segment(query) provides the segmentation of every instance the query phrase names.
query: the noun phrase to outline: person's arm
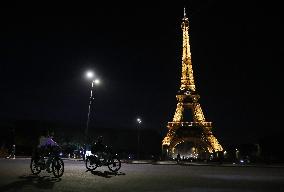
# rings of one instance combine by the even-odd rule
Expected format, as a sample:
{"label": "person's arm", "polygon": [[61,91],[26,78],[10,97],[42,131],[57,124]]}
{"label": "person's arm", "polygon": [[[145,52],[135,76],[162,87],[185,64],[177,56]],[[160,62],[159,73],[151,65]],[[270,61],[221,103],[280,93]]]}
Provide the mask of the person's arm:
{"label": "person's arm", "polygon": [[56,143],[58,142],[55,142],[52,138],[51,141],[51,146],[55,146],[58,147],[60,146]]}

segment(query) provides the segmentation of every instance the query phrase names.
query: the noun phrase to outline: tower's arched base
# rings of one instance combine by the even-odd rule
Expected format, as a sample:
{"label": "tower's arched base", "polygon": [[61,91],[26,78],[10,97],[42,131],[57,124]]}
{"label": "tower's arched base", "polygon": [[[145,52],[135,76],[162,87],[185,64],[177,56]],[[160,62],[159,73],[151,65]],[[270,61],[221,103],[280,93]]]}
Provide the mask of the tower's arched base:
{"label": "tower's arched base", "polygon": [[212,134],[210,126],[204,126],[201,124],[193,124],[193,123],[181,126],[180,127],[181,123],[169,123],[168,126],[169,130],[168,134],[163,141],[162,147],[163,151],[163,157],[166,159],[175,159],[179,153],[181,159],[188,160],[209,160],[215,157],[217,152],[223,150],[219,143],[215,141],[217,140]]}

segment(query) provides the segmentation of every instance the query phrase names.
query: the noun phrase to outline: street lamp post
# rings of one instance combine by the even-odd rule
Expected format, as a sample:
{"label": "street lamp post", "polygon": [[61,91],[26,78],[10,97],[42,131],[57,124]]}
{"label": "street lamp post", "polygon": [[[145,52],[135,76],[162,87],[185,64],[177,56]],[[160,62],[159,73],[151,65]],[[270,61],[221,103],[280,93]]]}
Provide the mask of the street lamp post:
{"label": "street lamp post", "polygon": [[85,133],[86,140],[89,140],[87,139],[88,137],[89,126],[90,118],[90,114],[91,110],[92,102],[94,98],[93,96],[94,84],[99,84],[99,80],[98,79],[94,79],[94,73],[92,71],[88,71],[86,74],[86,76],[87,78],[92,80],[90,94],[88,109],[88,113],[86,126]]}
{"label": "street lamp post", "polygon": [[138,125],[137,130],[138,128],[137,142],[137,158],[139,161],[140,157],[140,125],[142,122],[143,121],[139,118],[137,118]]}

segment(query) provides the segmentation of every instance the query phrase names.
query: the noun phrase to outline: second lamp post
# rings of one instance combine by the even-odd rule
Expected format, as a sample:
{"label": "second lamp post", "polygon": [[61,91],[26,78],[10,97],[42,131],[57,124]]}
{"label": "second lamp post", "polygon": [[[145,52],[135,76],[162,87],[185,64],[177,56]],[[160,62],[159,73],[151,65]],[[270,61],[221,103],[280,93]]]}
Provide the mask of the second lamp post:
{"label": "second lamp post", "polygon": [[140,157],[140,125],[142,122],[143,121],[139,118],[137,118],[138,125],[137,130],[138,128],[137,142],[137,158],[139,161]]}
{"label": "second lamp post", "polygon": [[88,71],[87,70],[86,75],[87,78],[92,80],[91,85],[90,95],[88,109],[88,113],[86,126],[85,135],[87,139],[88,137],[89,126],[90,118],[90,114],[91,110],[92,102],[94,98],[93,92],[94,90],[94,86],[95,84],[99,84],[101,82],[97,79],[94,79],[94,73],[92,71]]}

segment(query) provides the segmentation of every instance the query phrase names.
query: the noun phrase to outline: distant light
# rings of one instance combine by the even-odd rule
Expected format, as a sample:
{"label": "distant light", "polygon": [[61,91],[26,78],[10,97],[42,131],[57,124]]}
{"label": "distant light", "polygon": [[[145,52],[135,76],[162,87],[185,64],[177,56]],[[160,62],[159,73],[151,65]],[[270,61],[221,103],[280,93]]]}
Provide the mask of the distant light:
{"label": "distant light", "polygon": [[88,156],[94,155],[90,152],[92,151],[86,151],[85,153],[85,157]]}
{"label": "distant light", "polygon": [[99,79],[95,79],[94,82],[96,84],[100,84],[100,80]]}
{"label": "distant light", "polygon": [[94,77],[94,73],[92,71],[88,71],[86,72],[86,76],[88,79],[92,79]]}
{"label": "distant light", "polygon": [[142,121],[140,118],[137,118],[137,122],[140,124]]}

